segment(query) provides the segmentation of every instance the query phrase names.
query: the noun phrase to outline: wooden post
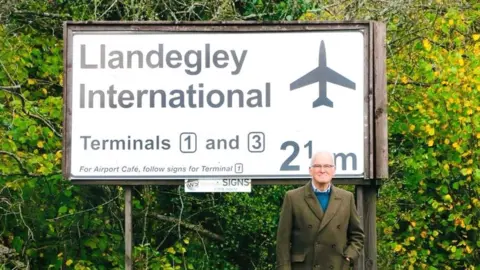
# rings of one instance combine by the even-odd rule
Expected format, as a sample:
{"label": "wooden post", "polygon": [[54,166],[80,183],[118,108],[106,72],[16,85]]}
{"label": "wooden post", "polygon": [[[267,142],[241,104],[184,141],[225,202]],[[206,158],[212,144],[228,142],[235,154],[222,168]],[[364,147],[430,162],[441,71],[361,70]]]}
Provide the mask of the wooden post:
{"label": "wooden post", "polygon": [[379,183],[378,180],[382,180],[388,177],[388,134],[387,127],[388,123],[387,114],[387,93],[386,70],[386,27],[384,23],[376,22],[373,25],[373,87],[374,85],[373,106],[374,110],[373,115],[373,137],[371,141],[373,145],[373,175],[370,175],[371,179],[371,184],[363,187],[364,205],[364,228],[365,234],[364,265],[366,270],[377,270],[377,247],[376,214],[377,191]]}
{"label": "wooden post", "polygon": [[388,101],[387,96],[386,63],[386,31],[385,24],[381,23],[374,23],[374,78],[375,82],[374,87],[375,94],[374,95],[374,138],[373,142],[375,146],[374,157],[374,176],[375,180],[383,180],[388,178],[388,129],[387,106]]}
{"label": "wooden post", "polygon": [[[365,228],[364,207],[364,191],[363,186],[359,185],[355,186],[356,199],[356,203],[357,211],[361,218],[360,222]],[[361,252],[360,256],[357,261],[354,265],[354,270],[364,270],[365,268],[365,247]]]}
{"label": "wooden post", "polygon": [[125,191],[125,269],[128,270],[132,270],[132,214],[132,190],[131,186],[126,186],[124,187]]}
{"label": "wooden post", "polygon": [[364,251],[365,255],[365,270],[377,270],[377,243],[376,220],[376,201],[377,189],[376,185],[364,186],[364,220],[365,242],[365,247]]}

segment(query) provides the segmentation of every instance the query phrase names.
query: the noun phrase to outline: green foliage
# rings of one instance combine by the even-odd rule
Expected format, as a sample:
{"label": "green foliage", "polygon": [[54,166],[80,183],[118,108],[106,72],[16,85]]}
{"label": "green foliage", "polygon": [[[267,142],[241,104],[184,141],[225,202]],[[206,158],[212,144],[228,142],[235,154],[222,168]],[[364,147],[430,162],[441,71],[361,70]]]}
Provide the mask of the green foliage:
{"label": "green foliage", "polygon": [[392,166],[398,168],[399,177],[404,179],[401,190],[408,192],[416,191],[405,198],[405,203],[417,207],[405,207],[401,213],[399,222],[386,227],[385,240],[389,239],[392,248],[396,254],[396,262],[403,267],[423,267],[433,266],[443,269],[472,269],[479,264],[480,251],[477,244],[480,227],[479,201],[480,195],[480,170],[479,166],[480,154],[480,102],[478,98],[480,91],[480,44],[478,30],[474,28],[480,17],[479,9],[466,11],[450,10],[441,15],[427,13],[417,19],[432,26],[409,45],[398,49],[389,59],[389,81],[396,82],[389,87],[391,98],[390,106],[392,123],[390,133],[397,152],[391,156]]}

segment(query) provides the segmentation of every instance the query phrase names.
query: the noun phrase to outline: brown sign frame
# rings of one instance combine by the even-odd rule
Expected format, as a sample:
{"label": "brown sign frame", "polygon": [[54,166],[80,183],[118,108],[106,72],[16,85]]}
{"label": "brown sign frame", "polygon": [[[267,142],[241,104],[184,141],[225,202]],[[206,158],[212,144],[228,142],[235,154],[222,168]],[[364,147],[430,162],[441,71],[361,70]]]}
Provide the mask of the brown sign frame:
{"label": "brown sign frame", "polygon": [[[64,22],[64,115],[62,172],[65,178],[70,180],[71,140],[71,132],[72,126],[71,115],[72,95],[70,91],[72,83],[72,79],[70,75],[72,71],[72,38],[75,32],[88,31],[102,31],[107,32],[124,31],[183,32],[227,32],[231,33],[250,32],[278,32],[301,31],[363,31],[365,41],[365,61],[364,110],[364,178],[335,178],[334,182],[338,184],[369,185],[388,177],[388,145],[387,122],[386,62],[385,36],[385,27],[383,23],[368,21],[330,22],[316,21],[278,22],[263,22],[243,21],[241,22],[89,22]],[[182,185],[185,181],[177,179],[143,179],[139,178],[134,180],[129,179],[107,180],[91,179],[71,180],[76,184],[117,185]],[[303,184],[310,179],[252,179],[252,184]]]}

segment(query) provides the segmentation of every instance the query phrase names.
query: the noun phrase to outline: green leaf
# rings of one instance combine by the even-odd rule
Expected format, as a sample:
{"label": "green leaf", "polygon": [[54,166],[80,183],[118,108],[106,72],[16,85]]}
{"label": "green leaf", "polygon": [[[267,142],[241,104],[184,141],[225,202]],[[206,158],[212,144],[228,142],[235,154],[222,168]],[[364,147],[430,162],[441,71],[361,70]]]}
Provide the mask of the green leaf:
{"label": "green leaf", "polygon": [[23,245],[24,241],[20,238],[21,237],[15,236],[12,243],[13,248],[18,252],[21,252]]}
{"label": "green leaf", "polygon": [[59,215],[60,214],[66,213],[68,209],[67,206],[61,206],[58,211]]}
{"label": "green leaf", "polygon": [[98,246],[101,251],[105,251],[105,250],[107,247],[108,241],[106,237],[101,237],[99,241]]}
{"label": "green leaf", "polygon": [[459,188],[459,184],[460,183],[456,182],[454,183],[453,183],[452,187],[454,188],[452,189],[458,190]]}
{"label": "green leaf", "polygon": [[448,194],[448,187],[444,185],[442,185],[440,189],[440,190],[442,194],[443,195]]}
{"label": "green leaf", "polygon": [[99,241],[95,238],[91,238],[87,240],[86,240],[84,244],[86,246],[91,248],[92,249],[96,249],[97,247],[97,243],[95,242]]}

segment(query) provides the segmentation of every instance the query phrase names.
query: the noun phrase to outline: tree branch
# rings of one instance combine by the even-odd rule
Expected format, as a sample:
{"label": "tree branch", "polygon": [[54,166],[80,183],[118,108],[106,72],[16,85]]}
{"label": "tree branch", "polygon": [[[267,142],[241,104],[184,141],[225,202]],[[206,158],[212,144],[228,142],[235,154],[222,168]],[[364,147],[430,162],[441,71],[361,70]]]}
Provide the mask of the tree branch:
{"label": "tree branch", "polygon": [[19,85],[15,85],[13,86],[0,86],[0,90],[2,90],[9,93],[14,95],[20,97],[22,106],[22,110],[26,115],[30,117],[38,120],[49,127],[57,137],[62,138],[62,136],[53,126],[49,121],[45,119],[38,115],[28,112],[25,107],[26,103],[26,99],[22,94],[12,90],[16,89],[20,89],[22,87]]}
{"label": "tree branch", "polygon": [[13,269],[27,269],[27,268],[24,262],[20,261],[20,257],[14,249],[11,249],[1,244],[0,245],[0,264],[2,264],[2,266],[14,266],[15,268]]}
{"label": "tree branch", "polygon": [[18,164],[23,174],[29,174],[28,170],[24,167],[24,165],[18,156],[10,152],[5,151],[1,150],[0,149],[0,154],[7,155],[14,159]]}
{"label": "tree branch", "polygon": [[4,177],[21,176],[37,177],[44,176],[48,176],[57,175],[61,173],[61,171],[55,172],[50,173],[52,174],[38,174],[30,173],[25,167],[23,163],[19,157],[11,152],[0,150],[0,155],[5,155],[9,156],[15,160],[18,164],[20,168],[21,172],[22,173],[18,173],[6,174],[0,173],[0,176]]}
{"label": "tree branch", "polygon": [[70,214],[66,214],[61,216],[55,217],[57,218],[45,219],[48,221],[55,221],[59,219],[65,218],[65,217],[79,214],[95,210],[100,207],[105,205],[109,204],[114,201],[120,197],[120,194],[117,195],[117,196],[101,204],[88,209],[76,212]]}
{"label": "tree branch", "polygon": [[22,14],[39,16],[55,18],[71,18],[73,17],[69,14],[57,14],[45,12],[23,11],[25,10],[15,10],[14,9],[13,14]]}
{"label": "tree branch", "polygon": [[179,225],[184,227],[187,229],[200,233],[209,237],[210,238],[220,241],[224,241],[224,237],[220,235],[216,234],[205,229],[200,225],[196,225],[184,222],[185,221],[179,221],[178,219],[159,214],[152,214],[151,216],[155,217],[161,220],[165,221],[179,224]]}

